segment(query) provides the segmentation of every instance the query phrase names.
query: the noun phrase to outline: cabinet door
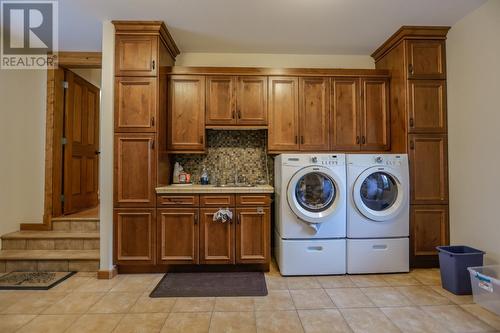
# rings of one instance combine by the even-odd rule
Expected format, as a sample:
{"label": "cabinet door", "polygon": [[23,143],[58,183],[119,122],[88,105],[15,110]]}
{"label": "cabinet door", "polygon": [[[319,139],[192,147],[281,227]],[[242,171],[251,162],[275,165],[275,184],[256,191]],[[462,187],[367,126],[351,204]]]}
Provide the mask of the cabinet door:
{"label": "cabinet door", "polygon": [[269,110],[268,147],[269,151],[279,152],[280,151],[295,151],[299,150],[298,131],[299,133],[298,100],[298,78],[294,77],[269,77]]}
{"label": "cabinet door", "polygon": [[178,152],[204,152],[205,148],[205,78],[202,76],[179,76],[175,75],[170,77],[169,85],[170,91],[170,96],[168,114],[168,150]]}
{"label": "cabinet door", "polygon": [[230,264],[234,263],[234,226],[233,221],[226,222],[224,223],[213,221],[213,215],[219,208],[205,208],[200,210],[200,264]]}
{"label": "cabinet door", "polygon": [[158,37],[154,36],[116,35],[115,48],[115,76],[156,76],[157,74],[158,60]]}
{"label": "cabinet door", "polygon": [[330,132],[329,101],[329,78],[300,77],[299,80],[299,105],[300,151],[314,151],[329,150]]}
{"label": "cabinet door", "polygon": [[154,264],[154,250],[155,246],[154,237],[156,233],[155,228],[155,209],[114,209],[114,262],[120,264]]}
{"label": "cabinet door", "polygon": [[235,78],[228,76],[210,76],[206,78],[206,125],[234,125],[236,122],[236,113]]}
{"label": "cabinet door", "polygon": [[117,77],[115,80],[115,132],[155,132],[156,113],[157,109],[157,89],[156,78]]}
{"label": "cabinet door", "polygon": [[390,147],[390,128],[389,105],[389,81],[385,79],[372,79],[366,78],[361,80],[362,92],[361,115],[361,126],[362,130],[361,141],[361,150],[388,150]]}
{"label": "cabinet door", "polygon": [[270,256],[270,208],[255,207],[257,208],[237,208],[236,241],[236,263],[268,263]]}
{"label": "cabinet door", "polygon": [[120,207],[155,207],[155,201],[156,167],[155,149],[154,145],[155,139],[154,134],[131,134],[115,134],[115,140],[114,163],[115,167],[114,178],[114,196],[115,206]]}
{"label": "cabinet door", "polygon": [[239,125],[267,125],[267,77],[261,76],[243,76],[237,78],[237,120]]}
{"label": "cabinet door", "polygon": [[157,213],[157,218],[159,262],[162,264],[198,264],[199,241],[198,208],[172,208],[170,209],[159,209]]}
{"label": "cabinet door", "polygon": [[411,254],[412,262],[417,266],[426,266],[425,263],[432,266],[432,260],[435,264],[438,261],[436,247],[449,244],[449,240],[448,205],[411,205],[411,212],[410,224],[411,234]]}
{"label": "cabinet door", "polygon": [[446,100],[446,89],[445,87],[446,81],[442,80],[408,80],[408,86],[409,96],[408,100],[409,106],[409,122],[408,127],[410,133],[446,133],[447,129]]}
{"label": "cabinet door", "polygon": [[409,154],[410,161],[411,195],[411,203],[416,204],[446,204],[448,201],[448,172],[447,149],[447,139],[445,135],[433,134],[413,134],[409,136],[410,145]]}
{"label": "cabinet door", "polygon": [[331,82],[331,146],[332,150],[347,150],[349,151],[360,150],[360,133],[359,100],[360,91],[359,82],[359,78],[334,78]]}
{"label": "cabinet door", "polygon": [[407,48],[408,79],[418,78],[437,79],[446,79],[445,47],[445,40],[410,40],[406,42]]}

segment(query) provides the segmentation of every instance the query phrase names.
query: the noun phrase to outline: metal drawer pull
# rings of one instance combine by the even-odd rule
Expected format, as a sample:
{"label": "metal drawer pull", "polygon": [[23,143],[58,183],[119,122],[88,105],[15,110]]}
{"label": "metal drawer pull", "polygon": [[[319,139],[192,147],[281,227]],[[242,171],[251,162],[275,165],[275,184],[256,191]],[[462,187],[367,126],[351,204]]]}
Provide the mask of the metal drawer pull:
{"label": "metal drawer pull", "polygon": [[321,246],[311,246],[307,247],[308,252],[309,251],[313,251],[318,252],[323,251],[323,247]]}
{"label": "metal drawer pull", "polygon": [[385,244],[377,244],[379,245],[374,245],[371,247],[375,250],[385,250],[389,247]]}

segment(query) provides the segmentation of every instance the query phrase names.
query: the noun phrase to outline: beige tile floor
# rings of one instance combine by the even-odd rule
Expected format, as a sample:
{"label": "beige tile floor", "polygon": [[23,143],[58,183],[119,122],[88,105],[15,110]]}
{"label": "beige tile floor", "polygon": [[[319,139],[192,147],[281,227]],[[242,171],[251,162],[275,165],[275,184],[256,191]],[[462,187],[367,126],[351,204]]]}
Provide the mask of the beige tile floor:
{"label": "beige tile floor", "polygon": [[97,280],[93,273],[79,273],[56,287],[48,291],[0,291],[0,332],[78,332],[184,332],[188,333],[205,332],[347,332],[465,332],[500,332],[500,317],[474,304],[471,296],[456,296],[440,288],[439,270],[434,269],[414,270],[408,274],[302,277],[281,277],[274,265],[266,276],[269,292],[267,297],[175,298],[152,299],[147,296],[161,278],[161,274],[121,275],[112,280]]}

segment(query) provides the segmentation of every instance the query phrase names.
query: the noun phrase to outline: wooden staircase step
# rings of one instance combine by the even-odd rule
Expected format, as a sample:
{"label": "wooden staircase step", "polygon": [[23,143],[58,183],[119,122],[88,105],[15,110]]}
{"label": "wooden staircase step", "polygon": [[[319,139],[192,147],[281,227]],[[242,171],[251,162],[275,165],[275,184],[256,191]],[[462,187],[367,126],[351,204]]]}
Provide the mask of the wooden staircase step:
{"label": "wooden staircase step", "polygon": [[99,250],[0,250],[0,260],[8,261],[13,260],[99,260]]}
{"label": "wooden staircase step", "polygon": [[17,231],[1,236],[1,240],[16,239],[99,239],[99,232],[69,232],[47,231]]}

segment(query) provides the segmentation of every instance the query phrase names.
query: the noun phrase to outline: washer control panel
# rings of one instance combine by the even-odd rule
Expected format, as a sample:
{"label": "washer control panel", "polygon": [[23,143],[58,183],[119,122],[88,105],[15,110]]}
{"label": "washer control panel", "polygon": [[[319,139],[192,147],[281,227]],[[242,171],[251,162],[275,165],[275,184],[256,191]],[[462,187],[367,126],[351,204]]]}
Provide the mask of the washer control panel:
{"label": "washer control panel", "polygon": [[400,166],[402,165],[401,158],[398,156],[385,157],[383,156],[377,156],[375,157],[374,158],[374,162],[381,165],[394,166]]}
{"label": "washer control panel", "polygon": [[311,163],[324,166],[332,166],[343,165],[345,164],[344,160],[340,158],[336,155],[320,155],[316,156],[312,156],[310,160],[311,160]]}

